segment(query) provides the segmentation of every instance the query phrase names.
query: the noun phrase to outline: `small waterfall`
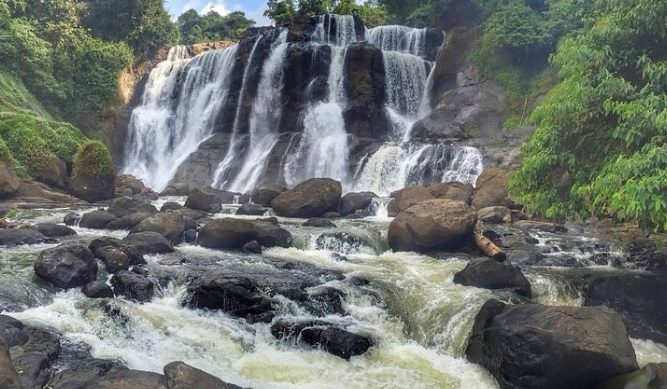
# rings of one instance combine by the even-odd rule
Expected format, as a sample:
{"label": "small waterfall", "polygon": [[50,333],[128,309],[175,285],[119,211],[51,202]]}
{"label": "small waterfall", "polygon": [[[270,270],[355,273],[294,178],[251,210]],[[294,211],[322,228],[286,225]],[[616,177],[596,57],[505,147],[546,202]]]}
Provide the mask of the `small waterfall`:
{"label": "small waterfall", "polygon": [[234,118],[232,133],[229,146],[224,158],[220,163],[214,174],[213,187],[220,188],[226,183],[229,178],[231,168],[238,162],[241,144],[238,134],[238,128],[240,119],[242,104],[245,93],[247,87],[247,83],[250,72],[251,65],[258,46],[263,37],[259,35],[256,39],[248,59],[248,63],[244,69],[242,84],[237,103],[235,119]]}
{"label": "small waterfall", "polygon": [[394,51],[411,54],[415,56],[423,56],[425,51],[424,47],[427,28],[417,29],[404,26],[392,25],[387,26],[380,26],[366,30],[365,37],[368,42],[384,51]]}
{"label": "small waterfall", "polygon": [[277,130],[282,114],[281,96],[283,85],[283,66],[288,47],[287,40],[288,29],[283,29],[280,34],[272,49],[271,53],[263,68],[257,95],[250,118],[250,140],[249,149],[242,166],[241,170],[228,188],[232,191],[246,193],[252,191],[261,179],[266,167],[266,162],[278,140]]}
{"label": "small waterfall", "polygon": [[319,17],[319,21],[313,37],[313,41],[325,44],[341,46],[347,46],[357,41],[354,17],[350,15],[327,14]]}
{"label": "small waterfall", "polygon": [[[158,191],[163,190],[174,175],[178,167],[212,132],[214,122],[220,109],[226,101],[237,50],[237,45],[223,50],[206,52],[190,60],[186,46],[178,46],[171,49],[167,59],[156,66],[151,72],[142,97],[142,104],[133,110],[128,130],[128,139],[126,145],[126,156],[123,173],[131,174],[143,180],[146,185]],[[174,102],[173,95],[178,95],[178,100]]]}
{"label": "small waterfall", "polygon": [[386,79],[386,91],[387,105],[391,108],[395,109],[403,115],[416,120],[420,111],[428,74],[426,63],[422,58],[413,55],[394,52],[383,52]]}

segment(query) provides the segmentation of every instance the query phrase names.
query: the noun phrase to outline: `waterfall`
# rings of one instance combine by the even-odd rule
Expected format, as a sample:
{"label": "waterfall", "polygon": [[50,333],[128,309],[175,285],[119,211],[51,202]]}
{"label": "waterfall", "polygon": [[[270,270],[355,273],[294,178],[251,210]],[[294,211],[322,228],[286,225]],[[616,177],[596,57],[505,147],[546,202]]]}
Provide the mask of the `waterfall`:
{"label": "waterfall", "polygon": [[257,95],[250,118],[250,138],[249,149],[243,163],[241,170],[229,186],[229,190],[245,193],[253,190],[255,186],[259,183],[266,168],[266,162],[278,140],[277,127],[282,115],[281,97],[283,85],[283,66],[288,47],[287,40],[288,29],[283,29],[273,47],[270,55],[263,68]]}
{"label": "waterfall", "polygon": [[[126,145],[126,155],[123,173],[131,174],[143,180],[146,185],[158,191],[163,190],[174,175],[179,165],[212,133],[213,123],[226,100],[237,50],[237,46],[221,50],[207,52],[190,60],[185,46],[177,46],[170,50],[167,60],[160,63],[151,71],[142,98],[142,104],[133,110],[128,129],[128,139]],[[173,95],[178,95],[178,100],[174,102]]]}
{"label": "waterfall", "polygon": [[415,56],[423,56],[425,51],[424,47],[425,43],[426,28],[420,29],[416,29],[404,26],[389,25],[387,26],[380,26],[366,30],[365,37],[367,41],[384,51],[396,51],[411,54]]}

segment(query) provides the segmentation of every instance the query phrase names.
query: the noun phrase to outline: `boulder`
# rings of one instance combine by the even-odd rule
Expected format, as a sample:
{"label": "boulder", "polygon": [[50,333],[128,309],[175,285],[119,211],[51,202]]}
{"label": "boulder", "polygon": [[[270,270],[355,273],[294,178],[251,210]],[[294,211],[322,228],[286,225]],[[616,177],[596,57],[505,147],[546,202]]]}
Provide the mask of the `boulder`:
{"label": "boulder", "polygon": [[73,245],[63,244],[56,247],[44,250],[40,254],[34,264],[34,271],[36,275],[57,287],[66,289],[76,287],[81,287],[90,282],[96,279],[98,267],[92,252],[89,248],[83,245]]}
{"label": "boulder", "polygon": [[271,320],[273,316],[271,300],[260,293],[255,283],[248,278],[241,276],[216,274],[203,277],[193,282],[188,288],[189,297],[183,304],[193,308],[219,309],[235,317],[245,318],[251,322]]}
{"label": "boulder", "polygon": [[268,184],[264,184],[254,189],[251,195],[251,201],[262,206],[267,207],[271,206],[271,201],[286,190],[286,188],[275,185]]}
{"label": "boulder", "polygon": [[168,385],[168,381],[166,377],[156,373],[133,370],[124,370],[110,373],[98,378],[93,379],[84,384],[80,389],[169,389]]}
{"label": "boulder", "polygon": [[84,295],[90,298],[114,298],[114,293],[109,285],[102,281],[93,281],[83,286],[81,290]]}
{"label": "boulder", "polygon": [[0,161],[0,199],[4,199],[9,198],[15,195],[18,191],[21,183],[19,178],[14,172],[11,166],[4,162]]}
{"label": "boulder", "polygon": [[97,210],[83,214],[79,226],[84,228],[99,229],[106,229],[108,224],[117,219],[117,216],[109,212],[102,210]]}
{"label": "boulder", "polygon": [[280,247],[287,248],[292,246],[293,239],[291,233],[278,225],[266,220],[258,220],[253,222],[256,233],[256,239],[263,247]]}
{"label": "boulder", "polygon": [[128,255],[120,249],[116,247],[110,246],[106,246],[98,249],[94,252],[95,257],[100,259],[103,263],[107,271],[112,274],[120,270],[125,270],[129,269],[130,263]]}
{"label": "boulder", "polygon": [[388,216],[393,217],[402,211],[407,209],[411,206],[426,200],[430,200],[435,198],[428,189],[420,186],[410,186],[394,192],[390,195],[393,199],[387,206]]}
{"label": "boulder", "polygon": [[595,386],[593,389],[640,389],[644,388],[651,389],[662,389],[667,388],[667,363],[649,363],[640,370],[613,378],[601,384]]}
{"label": "boulder", "polygon": [[40,223],[35,225],[27,227],[37,231],[48,237],[59,237],[77,235],[76,231],[66,226],[60,225],[53,223]]}
{"label": "boulder", "polygon": [[435,183],[426,187],[435,198],[462,201],[470,204],[474,188],[471,184],[466,184],[459,182],[449,182],[445,183]]}
{"label": "boulder", "polygon": [[262,216],[266,214],[269,210],[269,209],[265,207],[258,204],[250,203],[245,203],[236,211],[235,215],[245,215]]}
{"label": "boulder", "polygon": [[243,245],[241,249],[242,252],[248,254],[261,254],[262,252],[262,247],[261,245],[258,241],[254,240]]}
{"label": "boulder", "polygon": [[199,232],[197,240],[198,244],[204,247],[220,249],[240,249],[244,244],[257,239],[257,234],[254,224],[250,221],[246,220],[230,218],[214,219],[202,227]]}
{"label": "boulder", "polygon": [[169,363],[164,368],[164,373],[169,382],[168,385],[169,389],[189,389],[193,388],[202,389],[242,389],[241,387],[231,384],[225,382],[216,377],[201,370],[188,365],[180,361]]}
{"label": "boulder", "polygon": [[134,198],[121,197],[113,200],[107,211],[115,215],[116,217],[121,218],[132,214],[143,213],[151,215],[158,212],[157,208],[151,204],[143,200],[133,199]]}
{"label": "boulder", "polygon": [[10,358],[9,350],[4,340],[0,336],[0,388],[7,389],[21,389],[21,385],[20,383],[18,374]]}
{"label": "boulder", "polygon": [[638,369],[635,354],[620,316],[610,310],[596,307],[557,307],[538,305],[506,305],[496,300],[488,300],[477,315],[465,354],[469,360],[486,368],[497,380],[501,388],[585,389],[618,375],[627,373]]}
{"label": "boulder", "polygon": [[420,252],[437,250],[454,251],[465,245],[472,235],[477,218],[476,212],[465,203],[461,201],[434,199],[420,202],[399,213],[389,226],[388,239],[390,247],[395,251],[416,251]]}
{"label": "boulder", "polygon": [[197,231],[194,229],[189,229],[185,232],[184,237],[184,241],[187,243],[191,243],[196,241],[197,237]]}
{"label": "boulder", "polygon": [[478,220],[482,222],[499,224],[502,223],[512,223],[512,218],[511,211],[507,208],[503,206],[493,206],[489,207],[485,207],[478,210]]}
{"label": "boulder", "polygon": [[198,189],[194,189],[187,198],[185,203],[185,207],[196,210],[212,213],[217,213],[221,211],[221,202],[217,196],[213,194],[205,193]]}
{"label": "boulder", "polygon": [[132,194],[139,194],[148,189],[145,186],[142,181],[131,175],[127,174],[117,174],[115,182],[115,191],[116,193],[124,191],[125,189],[129,189]]}
{"label": "boulder", "polygon": [[78,214],[73,212],[70,212],[64,216],[63,223],[67,226],[72,226],[76,225],[80,222],[81,218],[82,217]]}
{"label": "boulder", "polygon": [[55,243],[56,240],[48,237],[37,231],[28,229],[0,229],[0,246],[8,246],[25,245],[47,243]]}
{"label": "boulder", "polygon": [[[105,145],[98,141],[87,141],[79,147],[73,158],[72,164],[73,166],[70,185],[72,194],[77,197],[90,202],[102,201],[114,198],[114,189],[116,178],[116,172],[109,152]],[[65,164],[62,163],[66,175],[67,170]]]}
{"label": "boulder", "polygon": [[346,216],[353,213],[358,210],[363,210],[367,208],[374,198],[378,197],[375,193],[371,192],[351,192],[341,197],[340,201],[338,205],[338,213],[342,216]]}
{"label": "boulder", "polygon": [[111,282],[115,296],[122,296],[130,300],[142,302],[148,302],[153,298],[155,286],[151,280],[144,276],[136,273],[125,270],[120,270],[111,278]]}
{"label": "boulder", "polygon": [[546,222],[531,220],[521,220],[514,223],[514,226],[526,230],[535,230],[554,233],[559,232],[567,232],[567,227],[561,224],[557,224],[552,222]]}
{"label": "boulder", "polygon": [[133,233],[123,238],[122,242],[135,247],[143,254],[151,254],[170,253],[175,251],[175,250],[171,242],[167,240],[164,236],[158,233],[150,231]]}
{"label": "boulder", "polygon": [[145,212],[137,212],[119,218],[108,223],[106,228],[114,230],[130,230],[134,228],[145,219],[154,214],[153,213]]}
{"label": "boulder", "polygon": [[185,224],[182,214],[175,212],[160,212],[148,217],[140,222],[136,227],[131,230],[132,233],[151,231],[156,232],[162,235],[174,244],[180,244],[183,240],[183,235],[185,231]]}
{"label": "boulder", "polygon": [[643,275],[615,275],[595,278],[587,282],[582,289],[583,305],[588,306],[606,306],[616,311],[621,317],[630,335],[637,338],[650,339],[667,345],[667,312],[665,308],[667,304],[667,277],[663,276]]}
{"label": "boulder", "polygon": [[341,198],[342,190],[342,186],[340,182],[329,178],[312,178],[299,184],[292,189],[285,192],[276,197],[271,203],[275,213],[280,216],[302,218],[318,217],[324,213],[335,208]]}
{"label": "boulder", "polygon": [[474,209],[479,209],[487,207],[507,204],[508,191],[507,184],[509,178],[508,173],[503,170],[496,168],[491,168],[483,171],[477,179],[475,186],[475,190],[473,195],[471,203]]}
{"label": "boulder", "polygon": [[531,299],[531,286],[519,268],[508,264],[500,263],[492,259],[486,258],[482,258],[468,263],[464,269],[454,275],[453,281],[458,284],[488,289],[508,289],[517,294]]}
{"label": "boulder", "polygon": [[103,254],[99,251],[107,247],[111,247],[116,248],[126,255],[129,261],[129,265],[133,266],[137,265],[146,264],[143,254],[135,247],[125,243],[118,239],[110,237],[102,237],[92,240],[88,247],[92,251],[96,258],[103,260]]}
{"label": "boulder", "polygon": [[180,204],[176,202],[171,202],[171,201],[163,204],[159,211],[162,212],[166,212],[170,210],[178,210],[183,208],[184,207]]}
{"label": "boulder", "polygon": [[337,228],[336,224],[325,218],[311,218],[301,225],[305,227],[327,228]]}
{"label": "boulder", "polygon": [[165,188],[160,194],[162,196],[188,196],[190,192],[188,186],[184,183],[173,183]]}

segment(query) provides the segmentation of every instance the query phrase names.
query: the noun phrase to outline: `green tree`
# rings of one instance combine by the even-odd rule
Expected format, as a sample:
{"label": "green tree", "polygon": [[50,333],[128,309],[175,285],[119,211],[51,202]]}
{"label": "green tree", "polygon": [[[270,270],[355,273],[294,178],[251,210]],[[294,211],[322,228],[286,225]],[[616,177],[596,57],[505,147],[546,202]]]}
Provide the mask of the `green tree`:
{"label": "green tree", "polygon": [[293,0],[284,0],[280,1],[276,0],[268,0],[267,4],[267,8],[264,12],[264,16],[265,16],[275,21],[275,23],[279,25],[289,23],[297,14],[295,5]]}

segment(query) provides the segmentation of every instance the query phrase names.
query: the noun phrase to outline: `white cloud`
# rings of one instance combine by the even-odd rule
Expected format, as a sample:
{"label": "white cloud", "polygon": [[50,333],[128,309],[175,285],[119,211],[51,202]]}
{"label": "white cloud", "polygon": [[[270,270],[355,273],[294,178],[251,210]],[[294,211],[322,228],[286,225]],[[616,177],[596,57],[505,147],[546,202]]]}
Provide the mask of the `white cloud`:
{"label": "white cloud", "polygon": [[252,11],[246,12],[246,17],[255,21],[256,23],[255,25],[256,27],[272,25],[272,21],[263,14],[267,7],[265,3],[262,3],[259,7]]}
{"label": "white cloud", "polygon": [[229,9],[227,5],[226,5],[224,1],[218,1],[212,2],[208,1],[200,10],[200,15],[204,15],[206,14],[212,10],[216,12],[221,15],[225,15],[229,13]]}
{"label": "white cloud", "polygon": [[198,0],[189,0],[184,4],[179,13],[179,15],[191,9],[196,9],[199,7],[200,1]]}

